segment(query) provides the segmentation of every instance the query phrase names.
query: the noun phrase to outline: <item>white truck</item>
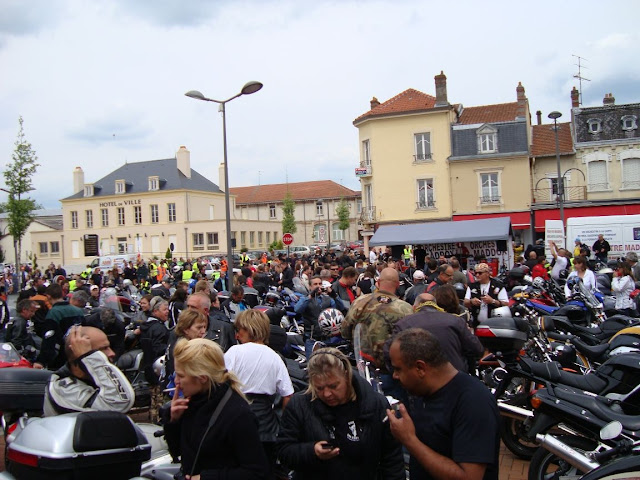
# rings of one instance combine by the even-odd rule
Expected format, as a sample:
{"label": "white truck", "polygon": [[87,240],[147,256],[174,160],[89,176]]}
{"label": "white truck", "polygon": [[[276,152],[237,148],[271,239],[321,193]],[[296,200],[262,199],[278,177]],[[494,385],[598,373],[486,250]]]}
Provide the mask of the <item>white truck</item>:
{"label": "white truck", "polygon": [[608,241],[611,247],[609,254],[609,259],[616,259],[625,256],[627,252],[632,251],[636,252],[640,255],[640,215],[617,215],[613,216],[577,217],[567,219],[567,246],[572,252],[575,238],[580,238],[581,242],[591,247],[597,239],[599,234],[603,235],[604,239]]}

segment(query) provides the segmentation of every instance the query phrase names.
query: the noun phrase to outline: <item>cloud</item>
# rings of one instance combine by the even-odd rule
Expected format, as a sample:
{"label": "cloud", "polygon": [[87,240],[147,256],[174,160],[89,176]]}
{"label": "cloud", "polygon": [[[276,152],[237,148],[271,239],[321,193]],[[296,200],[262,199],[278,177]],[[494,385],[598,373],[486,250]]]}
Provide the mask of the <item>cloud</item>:
{"label": "cloud", "polygon": [[153,24],[165,27],[183,26],[197,26],[207,23],[214,14],[220,8],[220,4],[228,3],[227,2],[219,0],[212,1],[208,0],[190,0],[186,2],[181,2],[173,0],[156,0],[152,1],[142,0],[122,0],[117,3],[117,8],[126,15],[133,18]]}
{"label": "cloud", "polygon": [[66,135],[69,139],[94,146],[102,146],[106,145],[122,147],[135,148],[146,144],[148,138],[152,133],[152,129],[144,124],[141,118],[135,115],[123,115],[120,113],[114,113],[106,117],[92,119],[88,119],[81,124],[70,128]]}
{"label": "cloud", "polygon": [[45,28],[55,25],[63,13],[65,9],[62,2],[52,2],[48,0],[32,0],[28,1],[18,0],[3,0],[0,3],[0,47],[10,36],[24,36],[36,33]]}

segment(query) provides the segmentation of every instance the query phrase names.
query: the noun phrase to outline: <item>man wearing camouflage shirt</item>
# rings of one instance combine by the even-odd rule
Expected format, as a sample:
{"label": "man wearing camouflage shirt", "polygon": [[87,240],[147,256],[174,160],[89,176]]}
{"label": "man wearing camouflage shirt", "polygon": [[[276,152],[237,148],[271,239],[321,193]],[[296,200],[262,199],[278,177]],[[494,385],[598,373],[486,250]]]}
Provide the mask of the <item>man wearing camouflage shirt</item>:
{"label": "man wearing camouflage shirt", "polygon": [[356,324],[362,324],[365,328],[361,335],[360,341],[362,354],[373,362],[382,372],[382,386],[387,395],[394,388],[393,381],[385,366],[383,348],[386,341],[391,335],[394,324],[399,320],[413,313],[412,306],[397,297],[395,293],[399,285],[399,274],[394,268],[386,268],[381,271],[377,286],[377,290],[372,293],[360,297],[354,301],[341,327],[342,336],[346,339],[352,339]]}

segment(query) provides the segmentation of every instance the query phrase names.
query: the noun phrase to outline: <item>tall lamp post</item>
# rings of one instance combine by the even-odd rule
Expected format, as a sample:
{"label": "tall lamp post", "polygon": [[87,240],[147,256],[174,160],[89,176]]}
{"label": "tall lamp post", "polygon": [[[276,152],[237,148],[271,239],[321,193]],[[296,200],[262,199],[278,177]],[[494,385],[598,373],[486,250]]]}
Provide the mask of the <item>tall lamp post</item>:
{"label": "tall lamp post", "polygon": [[562,247],[566,248],[565,229],[564,202],[564,179],[561,172],[558,129],[557,120],[563,115],[557,111],[553,111],[548,114],[548,117],[554,121],[555,142],[556,152],[557,174],[557,192],[563,235],[563,243]]}
{"label": "tall lamp post", "polygon": [[258,91],[263,87],[262,83],[255,81],[250,81],[242,87],[241,92],[225,100],[216,100],[205,97],[201,92],[194,90],[188,91],[185,95],[192,98],[204,101],[213,102],[219,104],[219,111],[222,113],[223,125],[224,172],[225,178],[225,201],[226,223],[227,259],[228,271],[233,272],[234,265],[232,253],[231,225],[230,218],[229,174],[228,173],[227,148],[226,122],[225,107],[228,102],[243,95],[249,95]]}

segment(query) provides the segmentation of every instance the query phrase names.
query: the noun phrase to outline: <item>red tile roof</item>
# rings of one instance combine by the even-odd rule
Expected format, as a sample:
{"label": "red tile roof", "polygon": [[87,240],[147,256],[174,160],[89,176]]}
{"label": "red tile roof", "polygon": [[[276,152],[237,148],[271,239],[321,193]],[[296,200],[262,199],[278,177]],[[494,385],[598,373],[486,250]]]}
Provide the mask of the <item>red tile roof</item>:
{"label": "red tile roof", "polygon": [[435,108],[436,98],[432,96],[411,88],[380,104],[354,120],[354,125],[367,118],[404,113],[417,112]]}
{"label": "red tile roof", "polygon": [[[531,155],[535,157],[546,156],[555,156],[556,152],[555,141],[555,133],[553,128],[553,124],[545,124],[543,125],[534,125],[532,132],[532,142]],[[574,153],[574,146],[569,122],[564,123],[558,123],[558,141],[560,154],[570,154]]]}
{"label": "red tile roof", "polygon": [[511,103],[497,104],[463,108],[463,110],[458,122],[460,124],[477,124],[499,122],[512,121],[516,120],[518,105],[517,101]]}
{"label": "red tile roof", "polygon": [[229,189],[231,195],[236,195],[236,204],[244,204],[274,202],[282,202],[288,191],[293,200],[308,200],[325,198],[360,197],[360,192],[349,189],[330,180],[322,180],[316,181],[263,185],[243,187],[233,187]]}

